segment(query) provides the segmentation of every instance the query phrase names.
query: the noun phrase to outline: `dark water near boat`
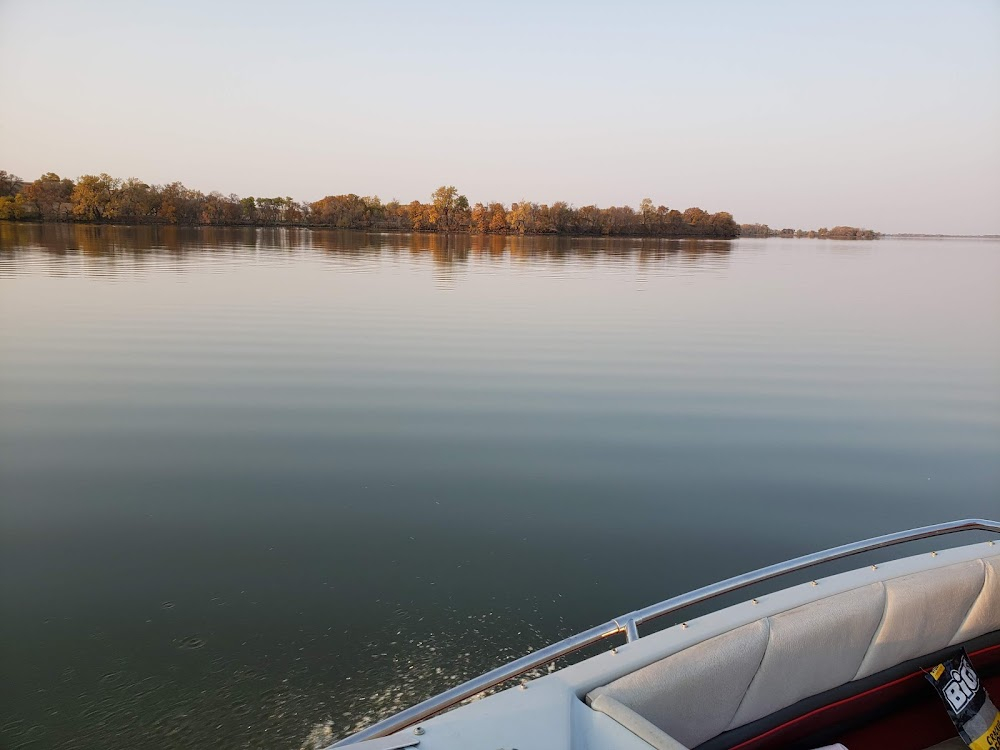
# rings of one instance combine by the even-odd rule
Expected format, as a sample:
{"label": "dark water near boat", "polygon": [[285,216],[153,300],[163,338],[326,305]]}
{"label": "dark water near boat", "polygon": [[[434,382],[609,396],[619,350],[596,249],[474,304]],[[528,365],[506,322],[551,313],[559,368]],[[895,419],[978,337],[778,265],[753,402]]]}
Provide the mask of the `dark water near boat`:
{"label": "dark water near boat", "polygon": [[968,240],[887,240],[871,243],[795,240],[711,242],[370,235],[299,231],[134,229],[8,225],[0,226],[0,742],[3,748],[292,748],[346,731],[546,642],[697,585],[796,554],[894,529],[965,516],[1000,516],[1000,243]]}

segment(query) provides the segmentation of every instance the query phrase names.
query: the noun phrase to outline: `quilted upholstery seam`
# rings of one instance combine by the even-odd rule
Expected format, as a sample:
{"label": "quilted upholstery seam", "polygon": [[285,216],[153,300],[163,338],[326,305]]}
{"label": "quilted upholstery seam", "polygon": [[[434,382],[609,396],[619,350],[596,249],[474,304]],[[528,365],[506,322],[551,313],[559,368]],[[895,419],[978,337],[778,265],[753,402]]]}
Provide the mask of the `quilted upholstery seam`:
{"label": "quilted upholstery seam", "polygon": [[987,584],[989,581],[989,570],[984,560],[980,558],[977,560],[980,564],[983,574],[983,583],[980,591],[970,604],[961,622],[948,642],[949,645],[955,642],[957,636],[961,632],[979,601],[983,596],[986,591]]}
{"label": "quilted upholstery seam", "polygon": [[757,667],[740,700],[727,725],[727,731],[733,728],[733,722],[739,714],[740,710],[748,695],[752,686],[759,676],[763,663],[770,647],[772,634],[771,621],[771,617],[767,617],[762,620],[767,630],[767,639]]}
{"label": "quilted upholstery seam", "polygon": [[868,645],[863,654],[857,670],[852,680],[857,680],[869,656],[877,638],[884,626],[887,615],[888,607],[888,592],[885,581],[879,581],[883,597],[883,611],[880,620],[871,637]]}

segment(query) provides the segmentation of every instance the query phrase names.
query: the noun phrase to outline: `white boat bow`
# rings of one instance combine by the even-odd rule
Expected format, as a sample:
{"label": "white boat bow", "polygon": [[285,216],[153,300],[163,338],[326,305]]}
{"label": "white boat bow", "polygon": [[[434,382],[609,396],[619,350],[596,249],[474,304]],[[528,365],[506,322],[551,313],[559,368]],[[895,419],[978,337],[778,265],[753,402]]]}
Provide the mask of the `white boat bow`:
{"label": "white boat bow", "polygon": [[[797,747],[817,747],[854,730],[861,740],[897,714],[873,712],[869,704],[919,677],[924,661],[964,646],[980,661],[1000,656],[1000,544],[990,541],[906,557],[782,589],[640,637],[639,626],[679,610],[790,573],[857,554],[962,531],[1000,532],[998,521],[970,519],[932,525],[847,544],[746,573],[634,611],[542,649],[460,685],[344,739],[330,747],[354,746],[359,750],[383,750],[419,746],[424,750],[494,749],[541,750],[649,750]],[[625,644],[546,675],[442,714],[466,699],[593,644],[624,634]],[[866,725],[853,715],[830,726],[832,706],[871,714]],[[899,739],[898,747],[927,748],[937,743]]]}

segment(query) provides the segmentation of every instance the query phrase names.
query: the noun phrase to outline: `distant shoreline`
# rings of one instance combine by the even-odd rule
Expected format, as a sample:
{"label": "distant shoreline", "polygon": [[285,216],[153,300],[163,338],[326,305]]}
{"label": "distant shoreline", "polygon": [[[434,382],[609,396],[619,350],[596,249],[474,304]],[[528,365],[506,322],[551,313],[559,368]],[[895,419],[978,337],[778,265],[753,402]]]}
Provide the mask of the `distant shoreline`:
{"label": "distant shoreline", "polygon": [[[392,234],[484,234],[465,230],[451,231],[377,228],[355,229],[303,223],[293,224],[247,224],[243,223],[221,224],[190,223],[182,224],[172,224],[151,221],[139,222],[69,220],[13,219],[0,218],[0,223],[13,224],[107,227],[141,227],[164,228],[172,227],[202,229],[220,228],[271,229],[289,228],[314,230],[353,231]],[[878,233],[877,239],[987,239],[1000,240],[1000,234],[892,233]],[[754,235],[742,235],[732,238],[706,237],[702,235],[653,236],[637,234],[633,235],[621,234],[613,237],[637,239],[758,239]],[[560,237],[598,238],[604,235],[562,234],[550,232],[525,232],[518,235],[537,237],[553,236]],[[855,239],[845,237],[786,235],[775,233],[768,238],[801,239]]]}
{"label": "distant shoreline", "polygon": [[883,235],[883,237],[901,239],[1000,239],[1000,234],[980,234],[976,235],[958,234],[935,234],[913,233],[888,233]]}
{"label": "distant shoreline", "polygon": [[[693,234],[651,235],[647,234],[594,234],[522,231],[518,232],[480,232],[466,229],[448,230],[407,229],[376,227],[357,228],[303,223],[261,224],[235,223],[228,224],[184,223],[169,223],[150,221],[95,221],[64,219],[56,220],[46,220],[35,218],[8,219],[0,217],[0,225],[18,225],[134,229],[138,228],[161,229],[194,229],[203,230],[222,229],[269,230],[292,229],[315,231],[333,231],[401,235],[492,237],[546,237],[572,239],[618,239],[730,241],[741,239],[766,239],[756,235],[717,236]],[[775,233],[765,238],[790,239],[822,239],[852,241],[870,241],[888,237],[902,236],[877,234],[872,237],[859,237],[813,234],[784,235]],[[964,237],[959,235],[907,235],[902,238],[941,237]]]}
{"label": "distant shoreline", "polygon": [[643,236],[667,238],[703,238],[732,239],[739,235],[739,226],[728,212],[710,213],[694,206],[681,211],[643,199],[638,209],[627,206],[575,206],[563,201],[541,204],[525,200],[508,204],[500,202],[472,203],[453,186],[443,185],[432,192],[429,203],[414,200],[407,203],[354,194],[328,195],[316,201],[299,201],[289,197],[246,197],[218,192],[204,193],[176,182],[165,185],[149,185],[137,178],[119,179],[106,174],[84,175],[75,181],[49,172],[30,183],[0,169],[0,219],[103,223],[208,226],[296,226],[376,231],[457,232],[476,234],[519,235]]}
{"label": "distant shoreline", "polygon": [[148,185],[137,178],[119,179],[106,174],[82,176],[76,181],[48,172],[31,183],[0,169],[0,220],[29,221],[102,225],[337,229],[382,232],[454,233],[500,235],[682,239],[735,239],[742,236],[771,236],[869,240],[878,238],[878,231],[841,225],[817,230],[787,229],[773,230],[765,224],[738,224],[729,212],[710,213],[696,206],[679,211],[644,198],[638,206],[575,206],[561,200],[547,205],[524,200],[507,205],[500,202],[472,203],[453,186],[441,186],[431,193],[431,202],[391,200],[385,203],[377,196],[329,195],[316,201],[297,201],[290,197],[243,197],[213,192],[206,194],[177,182],[164,185]]}
{"label": "distant shoreline", "polygon": [[[422,230],[372,227],[360,229],[301,223],[291,224],[249,224],[243,223],[221,224],[189,223],[167,223],[151,221],[92,221],[67,219],[59,220],[45,220],[37,218],[6,219],[0,217],[0,225],[61,226],[66,227],[180,229],[245,229],[250,230],[269,229],[300,229],[304,230],[357,232],[379,234],[436,236],[441,235],[510,237],[554,237],[572,239],[645,239],[668,240],[717,240],[730,241],[734,239],[828,239],[853,241],[860,238],[811,234],[783,234],[775,231],[765,237],[751,234],[732,237],[707,237],[703,235],[683,235],[657,236],[634,234],[600,235],[544,232],[484,233],[467,230]],[[865,241],[881,239],[967,239],[1000,240],[1000,234],[976,234],[876,233],[876,237],[864,238]]]}
{"label": "distant shoreline", "polygon": [[730,241],[741,237],[718,236],[689,234],[653,235],[643,234],[590,234],[528,231],[516,232],[481,232],[465,229],[446,230],[442,229],[413,229],[378,227],[374,226],[362,228],[300,223],[262,224],[234,223],[169,223],[150,221],[139,222],[70,220],[14,219],[0,218],[0,224],[13,225],[111,228],[190,229],[210,230],[215,229],[277,230],[286,229],[404,235],[496,237],[546,237],[592,239],[700,240]]}

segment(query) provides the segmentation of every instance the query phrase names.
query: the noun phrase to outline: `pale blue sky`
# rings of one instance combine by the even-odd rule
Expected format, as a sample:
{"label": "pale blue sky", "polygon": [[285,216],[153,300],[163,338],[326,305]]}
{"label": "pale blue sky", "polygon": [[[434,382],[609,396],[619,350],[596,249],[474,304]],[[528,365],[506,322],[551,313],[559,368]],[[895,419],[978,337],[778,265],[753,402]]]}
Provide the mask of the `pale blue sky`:
{"label": "pale blue sky", "polygon": [[672,207],[731,211],[738,220],[808,228],[845,223],[892,231],[1000,233],[1000,0],[932,2],[526,2],[175,2],[73,2],[0,0],[0,167],[32,179],[47,170],[70,176],[102,171],[158,183],[180,180],[197,189],[310,199],[344,192],[423,200],[439,184],[454,184],[472,200],[637,204],[645,196]]}

